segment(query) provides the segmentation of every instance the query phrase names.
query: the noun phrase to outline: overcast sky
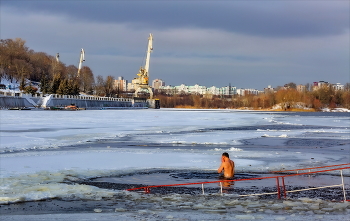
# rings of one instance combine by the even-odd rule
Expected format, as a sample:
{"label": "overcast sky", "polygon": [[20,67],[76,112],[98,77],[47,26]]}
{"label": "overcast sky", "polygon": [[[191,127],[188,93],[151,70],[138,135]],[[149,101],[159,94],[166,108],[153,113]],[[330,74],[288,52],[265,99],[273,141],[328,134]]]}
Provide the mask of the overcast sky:
{"label": "overcast sky", "polygon": [[86,51],[84,65],[91,67],[95,76],[121,76],[130,81],[135,77],[139,69],[144,63],[149,33],[153,34],[154,40],[150,63],[150,79],[162,79],[167,85],[196,84],[221,87],[231,85],[240,88],[254,88],[260,90],[269,85],[273,87],[281,86],[287,83],[305,84],[317,81],[325,81],[344,84],[350,81],[350,15],[350,1],[346,0],[268,0],[197,1],[161,0],[146,1],[138,0],[22,0],[0,0],[0,39],[21,38],[25,40],[27,46],[37,52],[42,51],[54,56],[60,52],[60,60],[67,65],[78,65],[81,47]]}

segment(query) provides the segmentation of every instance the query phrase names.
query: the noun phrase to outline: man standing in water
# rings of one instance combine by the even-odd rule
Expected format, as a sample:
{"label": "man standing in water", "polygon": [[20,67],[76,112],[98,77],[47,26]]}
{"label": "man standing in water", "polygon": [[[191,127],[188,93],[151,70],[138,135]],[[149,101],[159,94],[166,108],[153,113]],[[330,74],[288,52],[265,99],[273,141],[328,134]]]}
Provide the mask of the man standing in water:
{"label": "man standing in water", "polygon": [[234,176],[234,163],[231,159],[230,161],[229,154],[225,152],[222,154],[221,161],[221,165],[218,169],[218,173],[222,173],[220,172],[224,171],[224,178],[226,179],[233,178]]}

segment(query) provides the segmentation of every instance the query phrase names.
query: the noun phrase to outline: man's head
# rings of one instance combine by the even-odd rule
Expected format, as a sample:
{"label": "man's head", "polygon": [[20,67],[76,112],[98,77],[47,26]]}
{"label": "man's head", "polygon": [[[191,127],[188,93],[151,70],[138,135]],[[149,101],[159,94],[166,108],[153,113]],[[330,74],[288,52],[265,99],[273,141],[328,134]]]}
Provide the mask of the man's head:
{"label": "man's head", "polygon": [[222,157],[226,157],[229,158],[229,154],[226,152],[225,151],[222,155]]}

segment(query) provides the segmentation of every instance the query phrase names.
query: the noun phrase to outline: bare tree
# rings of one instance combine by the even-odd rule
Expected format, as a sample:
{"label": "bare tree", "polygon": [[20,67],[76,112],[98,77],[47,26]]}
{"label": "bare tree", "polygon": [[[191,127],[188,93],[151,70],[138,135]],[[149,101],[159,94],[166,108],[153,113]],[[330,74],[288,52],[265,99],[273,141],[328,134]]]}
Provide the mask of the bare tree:
{"label": "bare tree", "polygon": [[116,92],[114,85],[114,77],[110,76],[107,76],[105,83],[105,92],[107,97],[112,97]]}
{"label": "bare tree", "polygon": [[78,69],[77,67],[73,65],[70,65],[66,67],[66,72],[68,80],[69,79],[76,79],[77,77],[77,73]]}
{"label": "bare tree", "polygon": [[80,90],[86,93],[92,93],[92,89],[94,82],[94,77],[91,69],[87,66],[83,66],[80,73],[79,80],[80,86]]}
{"label": "bare tree", "polygon": [[14,78],[17,80],[19,80],[23,78],[29,78],[30,74],[32,73],[33,69],[32,65],[24,60],[15,59],[13,62],[14,70],[15,71]]}
{"label": "bare tree", "polygon": [[98,75],[96,79],[97,83],[96,82],[95,89],[96,95],[101,96],[105,96],[104,86],[105,82],[102,76],[100,75]]}
{"label": "bare tree", "polygon": [[289,83],[284,86],[288,86],[287,87],[292,89],[296,89],[296,84],[293,82],[291,82]]}
{"label": "bare tree", "polygon": [[[20,80],[22,73],[23,75],[22,70],[19,70],[24,66],[26,65],[23,64],[28,62],[28,54],[27,56],[28,49],[25,45],[25,41],[19,38],[17,38],[13,40],[11,39],[1,40],[0,43],[0,51],[1,49],[0,58],[0,69],[2,77],[6,75],[6,78],[11,81],[16,80],[16,81]],[[18,71],[22,71],[19,74]]]}
{"label": "bare tree", "polygon": [[35,52],[31,50],[30,50],[28,54],[29,54],[29,59],[31,64],[33,68],[33,70],[30,75],[29,78],[30,80],[38,82],[42,80],[40,79],[44,77],[48,79],[52,79],[49,75],[50,65],[51,67],[51,61],[49,55],[43,52]]}

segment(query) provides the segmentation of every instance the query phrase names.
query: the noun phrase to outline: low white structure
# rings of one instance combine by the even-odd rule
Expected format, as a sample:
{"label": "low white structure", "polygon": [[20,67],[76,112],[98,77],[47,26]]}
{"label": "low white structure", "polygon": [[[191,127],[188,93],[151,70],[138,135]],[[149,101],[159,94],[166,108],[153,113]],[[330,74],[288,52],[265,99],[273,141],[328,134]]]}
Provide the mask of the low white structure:
{"label": "low white structure", "polygon": [[250,94],[257,95],[261,92],[256,89],[246,89],[240,88],[242,89],[237,89],[237,94],[241,96],[250,95]]}
{"label": "low white structure", "polygon": [[345,87],[343,87],[345,86],[339,83],[337,83],[333,85],[333,88],[336,90],[344,90]]}
{"label": "low white structure", "polygon": [[234,87],[228,86],[219,88],[219,87],[214,86],[207,88],[206,86],[202,86],[197,84],[193,86],[188,86],[184,84],[182,84],[178,86],[160,86],[158,90],[162,91],[167,94],[192,94],[209,95],[207,94],[214,95],[232,95],[237,94],[237,90],[236,87]]}

